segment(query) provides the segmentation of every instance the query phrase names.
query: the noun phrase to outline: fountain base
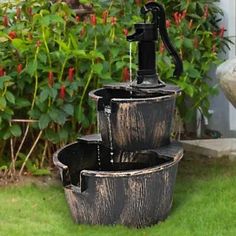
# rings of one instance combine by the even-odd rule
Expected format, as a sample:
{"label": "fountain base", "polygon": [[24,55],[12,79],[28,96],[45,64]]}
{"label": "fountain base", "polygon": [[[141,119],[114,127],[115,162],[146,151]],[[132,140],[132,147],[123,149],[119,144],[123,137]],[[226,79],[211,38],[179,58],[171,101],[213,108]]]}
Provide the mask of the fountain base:
{"label": "fountain base", "polygon": [[86,224],[99,224],[103,225],[120,224],[138,228],[152,225],[165,219],[168,215],[171,209],[173,196],[173,192],[176,176],[178,164],[183,155],[183,150],[180,144],[176,143],[172,143],[166,146],[151,150],[132,152],[114,152],[111,159],[111,154],[109,149],[102,145],[101,139],[100,135],[84,136],[76,142],[66,146],[54,154],[54,163],[59,168],[66,196],[73,218],[77,223]]}

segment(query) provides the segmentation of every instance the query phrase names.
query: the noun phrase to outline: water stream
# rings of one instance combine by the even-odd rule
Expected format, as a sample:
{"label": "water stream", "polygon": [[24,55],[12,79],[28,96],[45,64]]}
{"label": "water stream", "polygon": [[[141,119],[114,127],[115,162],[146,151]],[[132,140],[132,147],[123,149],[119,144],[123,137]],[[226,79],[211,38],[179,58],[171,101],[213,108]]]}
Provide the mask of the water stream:
{"label": "water stream", "polygon": [[[129,45],[129,72],[130,76],[129,81],[130,79],[130,86],[132,83],[132,42],[130,42]],[[133,95],[132,91],[133,90],[130,90],[131,100],[132,98],[132,93]]]}
{"label": "water stream", "polygon": [[98,165],[100,169],[101,167],[101,159],[100,150],[100,146],[98,143],[97,148],[97,155]]}
{"label": "water stream", "polygon": [[130,83],[132,83],[132,42],[130,42],[129,45],[129,69],[130,79]]}
{"label": "water stream", "polygon": [[111,126],[111,117],[110,119],[111,113],[111,107],[109,106],[105,106],[105,109],[104,109],[106,117],[107,117],[108,125],[108,132],[110,148],[110,156],[111,158],[110,161],[112,165],[114,162],[114,157],[113,159],[114,154],[113,145],[112,133]]}

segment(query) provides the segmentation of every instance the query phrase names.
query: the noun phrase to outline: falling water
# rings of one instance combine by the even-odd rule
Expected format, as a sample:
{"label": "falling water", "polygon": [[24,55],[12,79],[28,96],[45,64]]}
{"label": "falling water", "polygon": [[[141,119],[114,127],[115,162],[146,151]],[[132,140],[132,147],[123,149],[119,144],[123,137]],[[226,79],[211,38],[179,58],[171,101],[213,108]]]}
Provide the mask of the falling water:
{"label": "falling water", "polygon": [[98,165],[101,170],[101,163],[100,150],[100,146],[101,145],[97,144],[97,155]]}
{"label": "falling water", "polygon": [[129,45],[129,69],[130,79],[130,83],[132,83],[132,42],[130,42]]}
{"label": "falling water", "polygon": [[[129,45],[129,67],[130,81],[130,86],[132,83],[132,42],[130,42]],[[130,90],[131,100],[132,98],[132,93],[133,95],[132,91],[133,90]]]}
{"label": "falling water", "polygon": [[[101,161],[100,150],[100,146],[98,143],[97,148],[97,158],[99,167],[101,168]],[[100,133],[100,121],[99,123],[100,119],[99,121],[99,116],[97,116],[97,133]]]}
{"label": "falling water", "polygon": [[108,132],[110,147],[110,154],[111,158],[110,162],[113,164],[114,161],[113,156],[114,156],[113,147],[112,133],[111,126],[111,118],[110,120],[111,112],[111,107],[109,106],[105,106],[105,114],[107,118],[108,124]]}

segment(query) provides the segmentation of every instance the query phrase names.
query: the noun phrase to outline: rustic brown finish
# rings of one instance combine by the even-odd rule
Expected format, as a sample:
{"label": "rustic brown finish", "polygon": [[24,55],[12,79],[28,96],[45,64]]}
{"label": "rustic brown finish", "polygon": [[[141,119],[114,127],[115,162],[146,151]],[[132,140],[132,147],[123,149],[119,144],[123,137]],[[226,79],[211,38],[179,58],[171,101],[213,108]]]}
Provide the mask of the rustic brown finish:
{"label": "rustic brown finish", "polygon": [[[73,143],[58,151],[54,156],[54,163],[59,167],[64,185],[65,194],[74,220],[79,223],[88,224],[122,224],[132,227],[140,227],[152,225],[166,218],[171,208],[175,181],[178,163],[182,157],[183,153],[181,146],[175,143],[162,148],[146,152],[117,154],[114,162],[120,164],[125,163],[145,161],[149,163],[151,167],[124,171],[100,170],[94,159],[96,155],[94,154],[96,146],[95,143],[82,146],[77,143]],[[68,178],[63,170],[67,169],[71,169],[75,168],[70,177],[69,181],[64,181],[63,178]],[[87,169],[81,170],[79,163],[87,158]],[[155,165],[151,164],[156,158],[166,160],[163,164]],[[70,165],[75,165],[74,159],[77,159],[77,166],[72,168]],[[67,166],[60,162],[67,160]],[[86,153],[82,149],[84,148],[91,151]],[[80,176],[80,178],[73,176],[75,174]],[[94,170],[95,166],[99,169]],[[75,182],[72,184],[70,179]]]}

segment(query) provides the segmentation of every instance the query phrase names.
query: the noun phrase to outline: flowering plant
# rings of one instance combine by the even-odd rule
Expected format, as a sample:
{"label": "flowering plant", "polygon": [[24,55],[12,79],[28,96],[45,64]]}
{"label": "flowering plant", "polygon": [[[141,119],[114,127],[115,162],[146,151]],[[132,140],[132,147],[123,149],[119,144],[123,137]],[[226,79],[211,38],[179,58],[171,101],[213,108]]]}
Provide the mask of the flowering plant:
{"label": "flowering plant", "polygon": [[[44,165],[45,160],[50,164],[52,159],[45,159],[62,145],[75,139],[77,135],[94,132],[96,125],[95,104],[87,99],[88,91],[102,86],[104,83],[129,80],[129,64],[128,45],[126,38],[134,23],[142,21],[139,16],[140,6],[144,3],[140,0],[98,1],[93,4],[93,14],[76,15],[75,11],[62,1],[51,2],[42,0],[28,0],[15,3],[1,3],[0,14],[0,156],[0,167],[4,165],[12,174],[19,165],[21,175],[25,167],[32,171]],[[169,56],[160,41],[158,66],[160,69],[161,77],[177,84],[183,89],[185,95],[191,97],[194,103],[194,108],[200,107],[203,111],[207,112],[209,94],[215,93],[215,89],[210,87],[206,81],[208,71],[212,63],[218,63],[217,53],[226,41],[223,27],[219,28],[215,16],[220,11],[212,2],[207,4],[205,0],[197,1],[162,0],[166,8],[168,19],[166,23],[170,36],[183,60],[185,73],[178,81],[172,81],[172,64]],[[179,100],[179,106],[181,113],[186,116],[192,113],[183,109],[184,100]],[[30,162],[28,158],[34,154],[34,160]],[[84,4],[89,3],[89,0],[79,0]],[[132,68],[136,69],[135,60]],[[11,150],[10,159],[7,151]]]}
{"label": "flowering plant", "polygon": [[[159,56],[158,65],[163,78],[166,78],[180,86],[183,90],[183,94],[178,101],[178,105],[182,118],[185,118],[185,121],[192,119],[195,114],[195,110],[199,109],[204,115],[208,116],[209,102],[208,97],[217,93],[217,86],[211,86],[209,82],[212,79],[208,73],[212,66],[220,63],[221,61],[218,57],[218,53],[223,49],[224,51],[224,46],[228,47],[229,39],[223,35],[226,30],[219,17],[223,15],[221,10],[215,3],[219,1],[191,0],[186,0],[182,1],[176,0],[163,0],[163,2],[166,7],[168,19],[167,18],[166,25],[169,33],[183,61],[184,69],[183,75],[176,81],[171,79],[170,61],[167,53],[162,43],[159,46]],[[190,98],[192,106],[186,106],[186,97]]]}

